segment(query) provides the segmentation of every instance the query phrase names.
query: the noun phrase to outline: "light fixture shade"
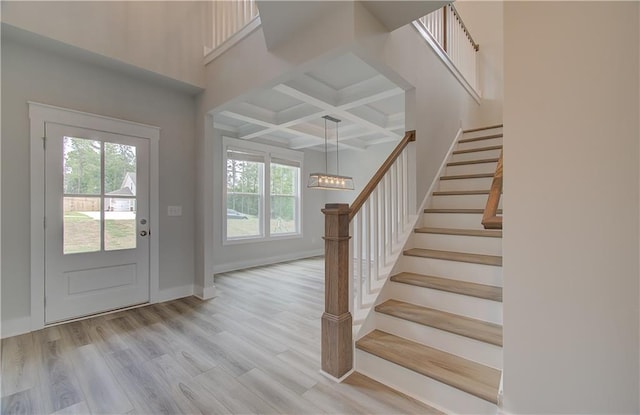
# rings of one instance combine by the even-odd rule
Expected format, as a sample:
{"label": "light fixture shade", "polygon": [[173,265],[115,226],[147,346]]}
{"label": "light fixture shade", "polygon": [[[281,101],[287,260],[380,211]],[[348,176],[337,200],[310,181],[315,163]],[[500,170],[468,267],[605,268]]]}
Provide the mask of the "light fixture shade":
{"label": "light fixture shade", "polygon": [[307,187],[311,189],[336,190],[354,190],[354,183],[352,177],[334,175],[323,173],[311,173],[308,182]]}

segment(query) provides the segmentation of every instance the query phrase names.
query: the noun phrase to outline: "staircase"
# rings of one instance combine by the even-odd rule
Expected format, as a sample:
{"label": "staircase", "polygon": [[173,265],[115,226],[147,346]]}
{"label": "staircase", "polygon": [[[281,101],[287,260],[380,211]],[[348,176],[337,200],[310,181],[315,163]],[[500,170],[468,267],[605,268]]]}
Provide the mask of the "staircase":
{"label": "staircase", "polygon": [[441,410],[456,413],[497,413],[502,366],[502,230],[484,230],[481,220],[502,146],[502,125],[465,131],[458,142],[417,227],[394,270],[394,274],[382,290],[373,316],[375,329],[356,341],[356,370]]}

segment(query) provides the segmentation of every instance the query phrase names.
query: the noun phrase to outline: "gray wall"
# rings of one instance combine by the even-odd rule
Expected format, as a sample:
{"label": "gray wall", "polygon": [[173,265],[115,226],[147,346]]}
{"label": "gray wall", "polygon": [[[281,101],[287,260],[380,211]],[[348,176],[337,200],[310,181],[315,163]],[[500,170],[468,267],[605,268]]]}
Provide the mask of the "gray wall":
{"label": "gray wall", "polygon": [[211,16],[204,14],[206,2],[190,1],[2,1],[2,21],[23,29],[129,64],[199,87],[203,81],[202,57],[205,42],[203,26],[207,24]]}
{"label": "gray wall", "polygon": [[504,277],[504,409],[509,413],[639,413],[639,196],[639,192],[639,2],[505,2],[504,208],[506,224],[503,237]]}
{"label": "gray wall", "polygon": [[[149,83],[144,80],[115,72],[65,54],[50,52],[51,45],[40,46],[10,39],[2,34],[2,175],[2,321],[30,316],[30,253],[29,126],[27,101],[34,101],[143,123],[161,127],[159,167],[160,205],[160,291],[192,284],[194,274],[195,130],[195,102],[193,97],[179,91]],[[183,217],[166,217],[167,205],[183,205]]]}

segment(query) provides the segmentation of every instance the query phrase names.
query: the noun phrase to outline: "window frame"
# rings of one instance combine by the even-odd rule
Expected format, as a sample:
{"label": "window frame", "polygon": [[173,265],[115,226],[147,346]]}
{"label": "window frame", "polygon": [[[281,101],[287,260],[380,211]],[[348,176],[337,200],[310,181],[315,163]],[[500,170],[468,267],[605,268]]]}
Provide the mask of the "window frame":
{"label": "window frame", "polygon": [[[222,245],[228,245],[303,238],[303,223],[302,200],[303,196],[302,181],[304,152],[299,151],[223,136],[223,145],[222,204],[221,208],[222,234]],[[228,150],[235,151],[248,152],[261,155],[264,163],[260,177],[261,181],[258,185],[260,190],[260,213],[259,218],[260,234],[252,236],[229,237],[227,233],[227,201],[228,197],[227,176]],[[286,160],[298,165],[297,191],[295,197],[296,203],[295,210],[296,232],[271,234],[271,169],[272,159]]]}

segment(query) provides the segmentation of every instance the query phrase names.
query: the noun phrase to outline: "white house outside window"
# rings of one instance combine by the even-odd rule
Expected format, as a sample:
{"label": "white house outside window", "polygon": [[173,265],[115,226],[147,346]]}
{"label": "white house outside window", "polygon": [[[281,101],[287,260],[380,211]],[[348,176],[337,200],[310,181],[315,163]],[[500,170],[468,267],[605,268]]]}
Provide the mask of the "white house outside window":
{"label": "white house outside window", "polygon": [[225,203],[226,217],[223,221],[225,242],[234,243],[245,241],[265,240],[301,235],[300,182],[303,153],[262,144],[248,142],[229,138],[224,138],[225,151],[226,181]]}

